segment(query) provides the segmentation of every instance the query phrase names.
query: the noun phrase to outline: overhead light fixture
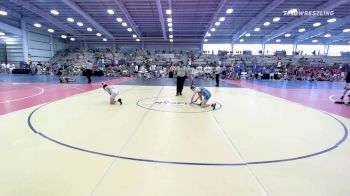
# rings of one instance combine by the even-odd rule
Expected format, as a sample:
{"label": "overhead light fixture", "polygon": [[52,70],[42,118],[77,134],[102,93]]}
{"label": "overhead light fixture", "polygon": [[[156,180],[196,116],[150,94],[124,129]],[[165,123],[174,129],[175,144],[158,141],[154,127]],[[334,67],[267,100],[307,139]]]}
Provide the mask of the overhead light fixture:
{"label": "overhead light fixture", "polygon": [[136,39],[137,42],[141,41],[139,40],[141,39]]}
{"label": "overhead light fixture", "polygon": [[331,34],[325,34],[324,37],[329,38],[327,37],[331,37]]}
{"label": "overhead light fixture", "polygon": [[330,23],[336,22],[337,19],[335,18],[330,18],[332,19],[328,19],[327,22]]}
{"label": "overhead light fixture", "polygon": [[269,23],[268,21],[264,23],[264,26],[269,26],[270,25],[270,21]]}
{"label": "overhead light fixture", "polygon": [[72,23],[73,21],[74,23],[74,19],[70,17],[66,19],[68,20],[67,21]]}
{"label": "overhead light fixture", "polygon": [[127,28],[127,31],[130,32],[133,30],[131,28]]}
{"label": "overhead light fixture", "polygon": [[287,12],[287,13],[293,15],[291,14],[295,14],[299,11],[296,9],[292,9]]}
{"label": "overhead light fixture", "polygon": [[59,15],[59,12],[56,10],[51,10],[51,12],[50,10],[51,14],[55,15]]}
{"label": "overhead light fixture", "polygon": [[208,42],[208,39],[204,39],[204,42]]}
{"label": "overhead light fixture", "polygon": [[37,23],[35,23],[34,26],[38,28],[42,27],[41,26],[41,24]]}
{"label": "overhead light fixture", "polygon": [[83,23],[81,22],[77,22],[78,27],[79,26],[83,26]]}
{"label": "overhead light fixture", "polygon": [[167,11],[166,9],[166,14],[170,15],[172,12],[169,8]]}
{"label": "overhead light fixture", "polygon": [[71,41],[75,41],[75,38],[71,37],[73,38],[70,38]]}
{"label": "overhead light fixture", "polygon": [[170,42],[173,42],[173,39],[170,39]]}
{"label": "overhead light fixture", "polygon": [[280,17],[277,17],[273,18],[273,21],[276,22],[280,21]]}
{"label": "overhead light fixture", "polygon": [[208,32],[207,31],[206,36],[210,37],[212,35]]}
{"label": "overhead light fixture", "polygon": [[171,27],[174,25],[172,23],[168,23],[168,26]]}
{"label": "overhead light fixture", "polygon": [[92,30],[93,29],[89,27],[88,26],[87,31],[91,32]]}
{"label": "overhead light fixture", "polygon": [[225,17],[220,17],[219,20],[221,22],[225,21]]}
{"label": "overhead light fixture", "polygon": [[317,27],[321,25],[321,23],[319,22],[317,22],[312,25],[315,27]]}
{"label": "overhead light fixture", "polygon": [[350,40],[348,43],[350,44]]}
{"label": "overhead light fixture", "polygon": [[313,43],[317,43],[319,41],[315,39],[316,40],[312,40]]}
{"label": "overhead light fixture", "polygon": [[171,28],[167,29],[171,32],[173,31],[173,28]]}
{"label": "overhead light fixture", "polygon": [[244,39],[241,39],[238,41],[243,42],[244,42]]}
{"label": "overhead light fixture", "polygon": [[290,37],[292,35],[288,33],[284,35],[286,36],[284,37]]}
{"label": "overhead light fixture", "polygon": [[48,32],[53,33],[55,31],[52,29],[48,29]]}
{"label": "overhead light fixture", "polygon": [[0,10],[0,15],[5,16],[7,15],[7,12],[2,10]]}
{"label": "overhead light fixture", "polygon": [[277,44],[278,43],[281,42],[281,39],[276,39]]}
{"label": "overhead light fixture", "polygon": [[211,31],[214,32],[217,30],[215,28],[211,28]]}
{"label": "overhead light fixture", "polygon": [[172,22],[172,18],[167,18],[167,22]]}
{"label": "overhead light fixture", "polygon": [[169,38],[173,38],[173,35],[169,35]]}
{"label": "overhead light fixture", "polygon": [[135,34],[134,33],[132,37],[135,38],[138,36]]}
{"label": "overhead light fixture", "polygon": [[350,29],[344,29],[343,32],[346,33],[350,32]]}
{"label": "overhead light fixture", "polygon": [[250,35],[252,34],[248,33],[244,35],[247,37],[252,36]]}
{"label": "overhead light fixture", "polygon": [[122,26],[126,27],[127,25],[128,24],[124,22],[123,21]]}
{"label": "overhead light fixture", "polygon": [[61,38],[66,39],[68,37],[65,35],[61,35]]}
{"label": "overhead light fixture", "polygon": [[100,37],[101,35],[101,33],[96,33],[96,36]]}
{"label": "overhead light fixture", "polygon": [[231,8],[230,8],[226,10],[226,13],[229,14],[233,13],[233,9]]}
{"label": "overhead light fixture", "polygon": [[0,36],[5,36],[5,33],[1,32],[0,31]]}
{"label": "overhead light fixture", "polygon": [[122,18],[118,17],[117,19],[116,17],[117,22],[121,23],[123,21]]}
{"label": "overhead light fixture", "polygon": [[301,32],[305,32],[305,28],[301,28],[297,31]]}
{"label": "overhead light fixture", "polygon": [[106,38],[102,38],[104,39],[102,40],[106,42],[108,40]]}
{"label": "overhead light fixture", "polygon": [[219,26],[220,24],[220,22],[215,22],[215,26]]}
{"label": "overhead light fixture", "polygon": [[260,28],[258,27],[253,30],[257,32],[260,31]]}
{"label": "overhead light fixture", "polygon": [[107,12],[108,14],[113,15],[114,13],[114,11],[110,9],[108,9]]}

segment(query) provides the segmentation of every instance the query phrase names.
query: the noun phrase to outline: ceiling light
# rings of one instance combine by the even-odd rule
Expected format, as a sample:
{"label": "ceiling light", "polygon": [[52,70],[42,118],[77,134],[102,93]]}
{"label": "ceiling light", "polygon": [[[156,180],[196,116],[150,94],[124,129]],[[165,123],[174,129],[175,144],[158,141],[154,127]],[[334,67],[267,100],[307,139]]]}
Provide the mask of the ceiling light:
{"label": "ceiling light", "polygon": [[79,26],[83,26],[83,23],[81,22],[77,22],[78,27]]}
{"label": "ceiling light", "polygon": [[251,36],[251,35],[252,34],[248,33],[244,36],[248,37]]}
{"label": "ceiling light", "polygon": [[173,31],[173,28],[171,28],[167,29],[171,32]]}
{"label": "ceiling light", "polygon": [[215,22],[215,26],[219,26],[220,24],[220,22]]}
{"label": "ceiling light", "polygon": [[123,21],[122,18],[118,18],[120,17],[116,18],[117,22],[121,23]]}
{"label": "ceiling light", "polygon": [[1,32],[0,31],[0,36],[5,36],[5,33]]}
{"label": "ceiling light", "polygon": [[350,29],[344,29],[343,32],[345,33],[350,32]]}
{"label": "ceiling light", "polygon": [[124,22],[123,21],[122,26],[126,27],[127,25],[128,24]]}
{"label": "ceiling light", "polygon": [[56,10],[51,10],[51,12],[50,10],[51,14],[55,15],[59,15],[59,12]]}
{"label": "ceiling light", "polygon": [[101,33],[96,33],[96,36],[100,37],[101,35]]}
{"label": "ceiling light", "polygon": [[34,26],[38,28],[42,27],[41,26],[41,24],[37,23],[35,23]]}
{"label": "ceiling light", "polygon": [[204,42],[208,42],[208,39],[204,39]]}
{"label": "ceiling light", "polygon": [[280,21],[280,18],[278,17],[276,17],[272,19],[274,20],[272,21],[276,22]]}
{"label": "ceiling light", "polygon": [[206,36],[210,37],[212,35],[208,32],[207,31]]}
{"label": "ceiling light", "polygon": [[69,17],[68,19],[67,17],[67,21],[72,22],[74,22],[74,19]]}
{"label": "ceiling light", "polygon": [[135,38],[138,36],[135,34],[134,33],[132,37]]}
{"label": "ceiling light", "polygon": [[130,32],[133,30],[130,28],[128,28],[127,31]]}
{"label": "ceiling light", "polygon": [[324,37],[331,37],[331,34],[325,34]]}
{"label": "ceiling light", "polygon": [[241,39],[238,41],[243,42],[244,42],[244,39]]}
{"label": "ceiling light", "polygon": [[299,11],[296,9],[292,9],[288,11],[288,14],[295,14]]}
{"label": "ceiling light", "polygon": [[167,18],[167,22],[172,22],[172,18]]}
{"label": "ceiling light", "polygon": [[286,36],[284,37],[290,37],[292,35],[288,33],[284,35]]}
{"label": "ceiling light", "polygon": [[139,40],[141,39],[136,39],[137,42],[141,41]]}
{"label": "ceiling light", "polygon": [[321,23],[319,22],[317,22],[312,25],[315,27],[317,27],[321,25]]}
{"label": "ceiling light", "polygon": [[108,14],[113,15],[114,13],[114,11],[110,9],[108,9],[107,12]]}
{"label": "ceiling light", "polygon": [[170,15],[172,12],[169,8],[167,11],[166,9],[166,14]]}
{"label": "ceiling light", "polygon": [[305,32],[305,28],[302,28],[297,31],[301,32]]}
{"label": "ceiling light", "polygon": [[108,40],[106,38],[102,38],[104,39],[102,40],[106,42]]}
{"label": "ceiling light", "polygon": [[0,15],[6,16],[7,14],[7,12],[2,10],[0,10]]}
{"label": "ceiling light", "polygon": [[91,32],[92,30],[93,29],[89,27],[88,26],[87,31]]}
{"label": "ceiling light", "polygon": [[348,43],[350,44],[350,40]]}
{"label": "ceiling light", "polygon": [[277,43],[281,42],[281,39],[277,39],[276,41]]}
{"label": "ceiling light", "polygon": [[217,30],[215,28],[211,28],[211,31],[214,32]]}
{"label": "ceiling light", "polygon": [[170,42],[173,42],[173,39],[170,39]]}
{"label": "ceiling light", "polygon": [[233,9],[231,8],[229,9],[228,10],[227,8],[226,13],[229,14],[233,13]]}
{"label": "ceiling light", "polygon": [[169,35],[169,38],[173,38],[173,35]]}
{"label": "ceiling light", "polygon": [[48,29],[48,32],[53,33],[55,31],[52,29]]}
{"label": "ceiling light", "polygon": [[221,22],[225,21],[225,17],[220,17],[219,20]]}
{"label": "ceiling light", "polygon": [[266,22],[265,21],[264,26],[269,26],[270,24],[270,22]]}
{"label": "ceiling light", "polygon": [[73,38],[70,38],[71,41],[75,41],[75,38],[71,37]]}
{"label": "ceiling light", "polygon": [[337,21],[336,20],[336,18],[330,18],[332,19],[328,19],[327,22],[330,23]]}
{"label": "ceiling light", "polygon": [[317,40],[312,40],[313,43],[317,43],[319,41]]}
{"label": "ceiling light", "polygon": [[258,27],[253,30],[256,31],[256,32],[261,30],[260,29],[260,27],[259,29]]}
{"label": "ceiling light", "polygon": [[168,23],[168,26],[171,27],[174,25],[172,23]]}
{"label": "ceiling light", "polygon": [[65,35],[61,35],[61,38],[66,39],[68,37]]}

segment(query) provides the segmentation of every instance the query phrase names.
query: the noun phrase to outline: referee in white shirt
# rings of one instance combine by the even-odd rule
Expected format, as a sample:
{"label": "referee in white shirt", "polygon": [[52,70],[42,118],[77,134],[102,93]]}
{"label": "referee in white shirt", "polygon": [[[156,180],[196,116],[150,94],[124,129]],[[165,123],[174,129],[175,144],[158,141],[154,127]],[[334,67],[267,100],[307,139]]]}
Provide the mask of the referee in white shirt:
{"label": "referee in white shirt", "polygon": [[183,63],[181,60],[176,68],[177,78],[177,91],[176,96],[182,95],[182,92],[184,84],[187,71],[187,69],[184,65],[183,67]]}
{"label": "referee in white shirt", "polygon": [[216,87],[219,87],[220,76],[221,70],[220,66],[218,64],[215,69],[216,83]]}
{"label": "referee in white shirt", "polygon": [[90,60],[88,60],[86,68],[86,76],[88,79],[88,83],[91,83],[91,78],[92,74],[93,66]]}

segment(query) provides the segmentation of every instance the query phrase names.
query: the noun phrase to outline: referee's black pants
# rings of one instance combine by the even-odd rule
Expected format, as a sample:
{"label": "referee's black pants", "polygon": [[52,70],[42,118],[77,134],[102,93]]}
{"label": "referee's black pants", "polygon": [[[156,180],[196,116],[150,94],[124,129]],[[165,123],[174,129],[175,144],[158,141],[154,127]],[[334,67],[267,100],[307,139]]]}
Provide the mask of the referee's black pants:
{"label": "referee's black pants", "polygon": [[185,80],[185,77],[177,77],[177,93],[175,94],[180,95],[182,95],[182,92]]}
{"label": "referee's black pants", "polygon": [[219,86],[220,74],[216,74],[216,86],[218,87]]}

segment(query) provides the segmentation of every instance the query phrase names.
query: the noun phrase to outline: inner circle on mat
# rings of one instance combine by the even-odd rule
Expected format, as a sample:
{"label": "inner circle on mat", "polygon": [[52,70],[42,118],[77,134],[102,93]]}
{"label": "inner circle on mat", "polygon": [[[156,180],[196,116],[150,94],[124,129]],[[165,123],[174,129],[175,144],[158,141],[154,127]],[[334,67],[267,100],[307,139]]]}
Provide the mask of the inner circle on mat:
{"label": "inner circle on mat", "polygon": [[[182,97],[157,97],[145,98],[138,101],[137,100],[137,105],[142,108],[150,110],[163,112],[184,113],[194,113],[209,112],[214,110],[211,106],[204,108],[201,107],[199,99],[197,103],[193,104],[190,103],[190,97],[184,97],[180,96]],[[215,110],[218,110],[222,108],[222,104],[218,102],[213,100],[209,100],[207,104],[216,104]]]}

